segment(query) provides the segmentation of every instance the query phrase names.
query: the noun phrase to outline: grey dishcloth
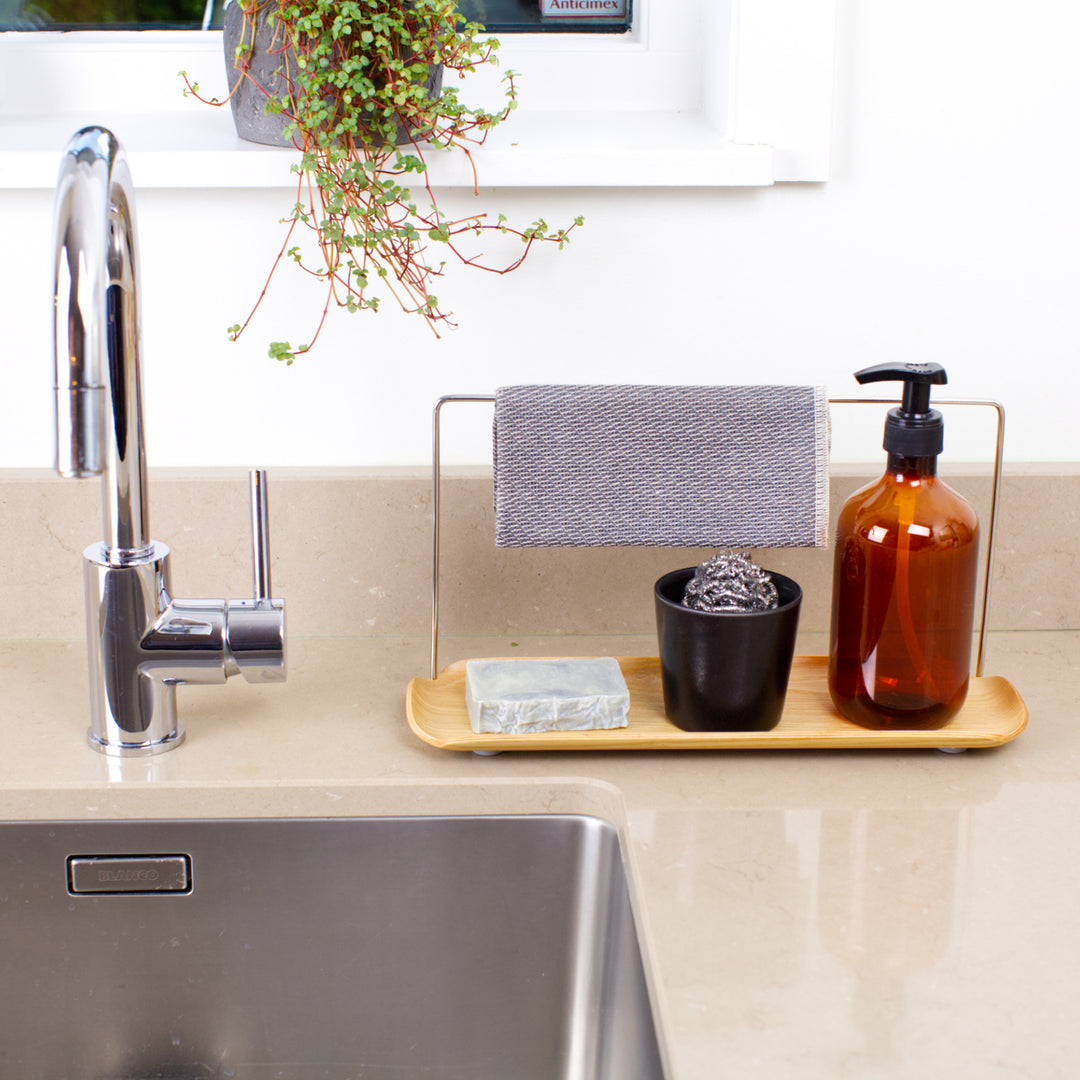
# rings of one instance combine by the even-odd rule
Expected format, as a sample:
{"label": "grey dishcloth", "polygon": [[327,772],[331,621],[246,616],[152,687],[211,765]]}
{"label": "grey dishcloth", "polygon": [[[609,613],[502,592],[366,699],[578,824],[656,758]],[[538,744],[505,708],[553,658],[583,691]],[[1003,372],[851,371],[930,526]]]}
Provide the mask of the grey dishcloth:
{"label": "grey dishcloth", "polygon": [[829,431],[828,402],[824,386],[612,386],[510,385],[496,392],[494,428],[494,482],[497,547],[561,546],[822,547],[827,544]]}

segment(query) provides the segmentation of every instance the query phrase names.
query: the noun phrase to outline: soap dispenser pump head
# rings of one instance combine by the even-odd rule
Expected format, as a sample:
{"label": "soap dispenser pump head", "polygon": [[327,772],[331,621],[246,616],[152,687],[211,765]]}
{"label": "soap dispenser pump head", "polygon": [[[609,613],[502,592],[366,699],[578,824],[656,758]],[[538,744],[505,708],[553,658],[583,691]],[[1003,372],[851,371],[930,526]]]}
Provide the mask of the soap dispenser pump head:
{"label": "soap dispenser pump head", "polygon": [[944,420],[940,412],[930,407],[930,386],[948,383],[945,368],[935,363],[918,363],[898,364],[886,363],[865,368],[855,373],[855,377],[860,384],[885,381],[903,381],[902,405],[889,411],[886,419],[883,446],[886,451],[908,457],[936,457],[943,449]]}

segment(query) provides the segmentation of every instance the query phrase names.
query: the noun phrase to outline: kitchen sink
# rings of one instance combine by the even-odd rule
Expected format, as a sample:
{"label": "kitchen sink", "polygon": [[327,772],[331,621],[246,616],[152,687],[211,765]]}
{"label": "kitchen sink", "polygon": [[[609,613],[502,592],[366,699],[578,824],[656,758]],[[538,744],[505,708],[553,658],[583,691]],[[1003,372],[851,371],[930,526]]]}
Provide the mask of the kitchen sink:
{"label": "kitchen sink", "polygon": [[538,816],[21,823],[0,824],[0,1077],[19,1080],[662,1080],[664,1072],[617,832],[608,822],[583,815]]}

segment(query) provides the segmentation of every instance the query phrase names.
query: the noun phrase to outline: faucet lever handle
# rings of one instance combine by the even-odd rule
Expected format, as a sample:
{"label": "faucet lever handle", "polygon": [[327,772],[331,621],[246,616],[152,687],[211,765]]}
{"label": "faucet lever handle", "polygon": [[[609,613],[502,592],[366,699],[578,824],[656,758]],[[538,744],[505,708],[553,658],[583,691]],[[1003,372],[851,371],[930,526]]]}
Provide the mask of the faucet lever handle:
{"label": "faucet lever handle", "polygon": [[269,515],[267,485],[267,474],[264,468],[251,469],[249,473],[253,555],[253,595],[256,602],[269,601],[272,595],[269,535]]}
{"label": "faucet lever handle", "polygon": [[272,598],[271,587],[267,478],[266,469],[251,469],[249,475],[251,506],[253,563],[253,600],[228,601],[226,615],[227,675],[242,673],[246,681],[253,683],[280,682],[286,678],[285,619],[285,601]]}

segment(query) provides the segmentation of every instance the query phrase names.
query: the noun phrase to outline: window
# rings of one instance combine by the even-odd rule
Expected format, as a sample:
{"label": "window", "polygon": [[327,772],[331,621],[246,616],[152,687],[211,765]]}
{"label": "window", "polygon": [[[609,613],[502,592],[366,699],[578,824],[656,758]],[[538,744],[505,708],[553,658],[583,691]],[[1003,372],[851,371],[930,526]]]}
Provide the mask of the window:
{"label": "window", "polygon": [[158,29],[197,30],[208,26],[213,16],[213,0],[5,0],[0,8],[3,29],[17,30],[137,30]]}
{"label": "window", "polygon": [[[196,30],[221,29],[223,0],[0,0],[0,30],[148,30],[153,29]],[[542,32],[625,32],[631,25],[631,0],[460,0],[459,8],[466,19],[481,23],[492,32],[502,34]]]}

